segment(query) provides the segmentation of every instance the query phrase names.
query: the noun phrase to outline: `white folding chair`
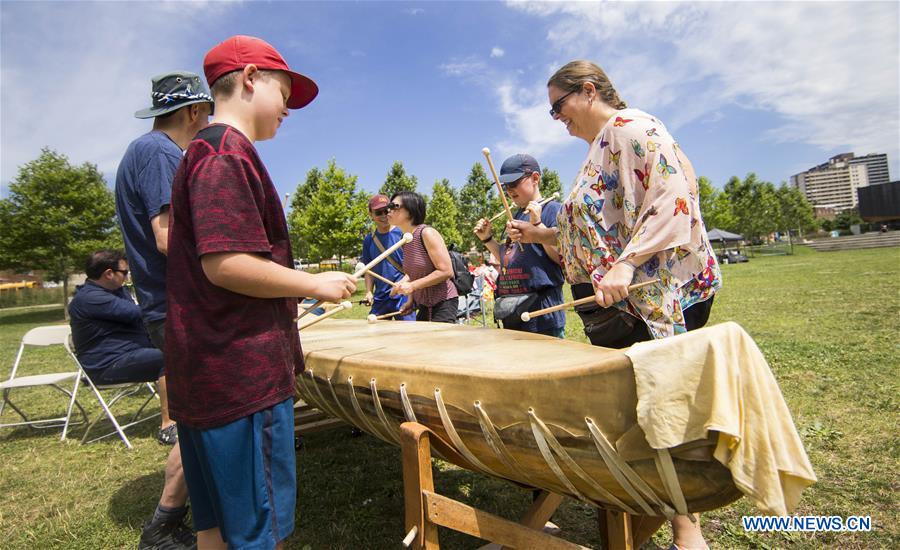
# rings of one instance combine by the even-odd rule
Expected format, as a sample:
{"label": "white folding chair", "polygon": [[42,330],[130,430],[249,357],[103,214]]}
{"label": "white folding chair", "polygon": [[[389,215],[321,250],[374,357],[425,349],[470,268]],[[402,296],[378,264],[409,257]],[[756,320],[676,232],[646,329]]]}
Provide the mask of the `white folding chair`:
{"label": "white folding chair", "polygon": [[[146,406],[155,398],[159,399],[156,390],[150,383],[139,382],[115,384],[96,384],[87,374],[77,358],[72,354],[81,374],[81,380],[89,386],[108,419],[115,429],[108,433],[90,440],[86,440],[92,429],[104,417],[100,415],[89,424],[84,433],[81,442],[90,443],[118,434],[128,449],[133,448],[125,433],[125,429],[160,416],[160,411],[142,418],[140,417]],[[121,424],[112,411],[112,407],[121,399],[138,393],[145,387],[149,389],[150,394],[134,414],[129,422]],[[102,391],[111,391],[115,392],[112,398],[107,401],[102,395]]]}
{"label": "white folding chair", "polygon": [[[7,404],[22,418],[22,422],[0,424],[0,428],[26,425],[33,428],[50,428],[63,427],[61,440],[65,440],[70,423],[73,407],[77,405],[86,422],[87,416],[84,410],[76,400],[76,396],[80,381],[80,369],[75,371],[48,373],[24,376],[17,376],[22,357],[27,346],[42,347],[57,345],[63,346],[70,357],[78,363],[69,345],[71,330],[68,325],[54,325],[34,328],[27,332],[23,337],[8,380],[1,382],[2,398],[0,402],[0,416]],[[31,419],[16,405],[10,399],[11,390],[42,387],[43,386],[55,388],[69,397],[68,407],[65,416],[55,418]],[[72,383],[72,390],[67,390],[62,384]]]}

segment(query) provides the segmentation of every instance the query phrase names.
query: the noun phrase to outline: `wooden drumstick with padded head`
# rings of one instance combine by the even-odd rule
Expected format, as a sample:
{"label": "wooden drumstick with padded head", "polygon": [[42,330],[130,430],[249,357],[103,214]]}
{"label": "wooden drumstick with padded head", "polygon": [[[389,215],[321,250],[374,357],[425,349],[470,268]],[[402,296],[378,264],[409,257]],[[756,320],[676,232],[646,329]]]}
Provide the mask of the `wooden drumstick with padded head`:
{"label": "wooden drumstick with padded head", "polygon": [[[532,319],[543,315],[576,306],[591,303],[596,299],[594,295],[579,299],[531,312],[523,312],[520,317],[523,322],[527,322]],[[659,282],[659,278],[648,281],[628,286],[628,292]]]}
{"label": "wooden drumstick with padded head", "polygon": [[[490,170],[492,174],[504,207],[504,211],[509,222],[514,221],[506,196],[492,161],[490,149],[485,147],[481,150],[487,161]],[[518,243],[520,250],[524,250],[523,245]]]}
{"label": "wooden drumstick with padded head", "polygon": [[397,311],[380,315],[377,316],[373,314],[368,315],[367,318],[368,323],[372,324],[379,320],[387,319],[388,318],[393,317],[403,312],[403,310],[399,310]]}
{"label": "wooden drumstick with padded head", "polygon": [[[368,270],[382,261],[392,253],[403,245],[412,241],[413,237],[411,233],[405,233],[399,241],[385,250],[370,262],[356,269],[352,276],[355,278],[359,278]],[[324,302],[323,300],[318,300],[313,306],[300,314],[297,319],[304,317],[307,313]]]}
{"label": "wooden drumstick with padded head", "polygon": [[327,311],[323,314],[316,317],[310,321],[306,323],[301,325],[298,322],[298,330],[302,330],[338,313],[345,310],[352,308],[352,303],[348,301],[343,301],[345,302],[341,302],[340,307],[333,308]]}

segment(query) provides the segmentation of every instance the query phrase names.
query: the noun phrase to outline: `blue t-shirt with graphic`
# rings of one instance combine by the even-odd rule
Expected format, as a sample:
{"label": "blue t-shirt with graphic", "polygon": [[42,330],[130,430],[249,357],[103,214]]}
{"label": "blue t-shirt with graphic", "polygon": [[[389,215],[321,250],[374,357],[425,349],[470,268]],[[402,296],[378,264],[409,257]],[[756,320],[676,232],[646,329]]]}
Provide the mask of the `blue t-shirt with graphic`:
{"label": "blue t-shirt with graphic", "polygon": [[[535,292],[540,292],[540,298],[531,310],[535,310],[557,305],[563,302],[562,286],[564,282],[564,278],[561,267],[550,258],[542,245],[533,243],[523,244],[521,250],[518,244],[500,244],[500,271],[497,283],[497,296]],[[521,331],[542,332],[560,329],[565,326],[565,311],[559,311],[538,317],[522,325]],[[553,200],[542,206],[541,222],[547,227],[555,227],[557,217],[562,207],[561,203]],[[518,220],[529,222],[529,214],[520,208],[513,216]]]}
{"label": "blue t-shirt with graphic", "polygon": [[169,206],[173,179],[183,155],[182,149],[163,132],[154,130],[134,140],[128,147],[119,165],[116,178],[116,211],[122,231],[129,264],[144,322],[164,319],[166,315],[166,294],[165,290],[166,258],[158,249],[150,221]]}
{"label": "blue t-shirt with graphic", "polygon": [[[402,295],[390,296],[391,286],[375,277],[374,284],[373,303],[370,313],[378,315],[399,311],[406,302],[408,298]],[[366,235],[364,239],[362,255],[360,261],[365,264],[380,255],[382,251],[373,239],[377,238],[385,250],[389,248],[402,239],[403,234],[401,230],[395,227],[386,233],[373,232]],[[386,258],[373,267],[372,271],[392,281],[399,281],[404,275]],[[402,247],[391,253],[390,257],[401,267],[403,263]],[[416,316],[412,313],[406,316],[393,318],[399,320],[414,320]]]}

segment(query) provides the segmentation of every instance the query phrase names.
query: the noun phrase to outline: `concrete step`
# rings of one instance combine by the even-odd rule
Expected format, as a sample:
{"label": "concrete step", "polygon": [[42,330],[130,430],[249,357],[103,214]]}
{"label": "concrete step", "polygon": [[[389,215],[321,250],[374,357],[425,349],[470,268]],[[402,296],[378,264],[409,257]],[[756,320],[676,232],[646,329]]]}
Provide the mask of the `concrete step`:
{"label": "concrete step", "polygon": [[900,246],[900,232],[896,232],[892,231],[887,233],[868,233],[860,235],[853,235],[836,238],[821,239],[805,244],[818,251],[827,251],[893,247]]}

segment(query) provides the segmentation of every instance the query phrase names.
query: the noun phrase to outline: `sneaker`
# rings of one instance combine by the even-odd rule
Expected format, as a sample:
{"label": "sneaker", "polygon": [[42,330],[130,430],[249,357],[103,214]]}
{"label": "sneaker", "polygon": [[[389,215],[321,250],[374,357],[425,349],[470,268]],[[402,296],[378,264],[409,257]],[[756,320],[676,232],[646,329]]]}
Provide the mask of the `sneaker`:
{"label": "sneaker", "polygon": [[149,521],[144,524],[138,546],[138,550],[197,550],[196,536],[190,528],[183,523],[183,518],[179,518],[153,524]]}
{"label": "sneaker", "polygon": [[157,434],[157,440],[160,444],[165,445],[175,445],[178,441],[177,425],[174,423],[164,428],[160,429]]}

